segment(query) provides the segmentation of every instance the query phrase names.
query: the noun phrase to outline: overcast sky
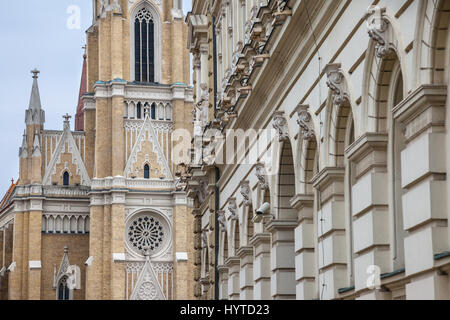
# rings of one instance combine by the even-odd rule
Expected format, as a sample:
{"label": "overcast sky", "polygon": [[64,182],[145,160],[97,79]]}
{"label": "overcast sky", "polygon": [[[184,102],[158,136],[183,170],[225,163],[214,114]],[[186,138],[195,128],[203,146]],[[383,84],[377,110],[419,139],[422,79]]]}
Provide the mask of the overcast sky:
{"label": "overcast sky", "polygon": [[[78,97],[81,73],[83,52],[82,47],[85,43],[85,31],[92,23],[92,4],[90,0],[56,0],[48,1],[26,0],[24,1],[0,1],[0,10],[3,14],[0,20],[0,39],[1,43],[0,58],[0,144],[1,148],[0,167],[0,201],[11,183],[11,178],[18,179],[19,173],[19,163],[18,152],[25,127],[24,121],[25,111],[28,107],[32,82],[30,71],[36,67],[41,71],[39,78],[39,86],[42,105],[46,114],[45,129],[62,130],[63,122],[62,115],[68,113],[74,116]],[[75,12],[72,6],[77,6],[80,10],[80,28],[76,28],[76,24],[71,18]],[[185,14],[191,7],[191,0],[183,0]]]}

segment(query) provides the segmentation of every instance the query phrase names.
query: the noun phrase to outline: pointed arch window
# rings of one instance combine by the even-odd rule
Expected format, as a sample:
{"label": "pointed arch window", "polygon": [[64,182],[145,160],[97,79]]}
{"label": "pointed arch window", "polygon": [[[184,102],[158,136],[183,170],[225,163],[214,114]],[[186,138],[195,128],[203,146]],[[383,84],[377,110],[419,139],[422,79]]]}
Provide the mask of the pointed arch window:
{"label": "pointed arch window", "polygon": [[62,277],[58,284],[58,300],[71,300],[70,294],[70,290],[67,284],[67,279],[69,279],[65,276],[63,277]]}
{"label": "pointed arch window", "polygon": [[137,119],[141,119],[141,114],[142,111],[141,108],[142,110],[141,105],[140,101],[137,105],[137,110],[136,114],[137,113],[136,117]]}
{"label": "pointed arch window", "polygon": [[150,179],[150,166],[147,164],[145,164],[144,167],[144,179]]}
{"label": "pointed arch window", "polygon": [[144,6],[136,15],[134,25],[135,72],[135,82],[155,82],[155,44],[154,33],[155,29],[153,17],[150,11]]}
{"label": "pointed arch window", "polygon": [[151,107],[151,119],[155,120],[156,118],[156,106],[154,102]]}
{"label": "pointed arch window", "polygon": [[68,172],[66,170],[63,175],[63,185],[65,186],[69,186],[70,182],[70,177]]}

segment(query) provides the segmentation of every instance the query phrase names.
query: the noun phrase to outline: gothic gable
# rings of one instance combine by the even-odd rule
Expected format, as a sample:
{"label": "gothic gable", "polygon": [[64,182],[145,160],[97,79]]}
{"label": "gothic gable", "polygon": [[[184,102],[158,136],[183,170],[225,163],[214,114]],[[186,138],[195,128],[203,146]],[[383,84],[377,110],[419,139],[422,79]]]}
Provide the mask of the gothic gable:
{"label": "gothic gable", "polygon": [[66,171],[69,174],[71,185],[77,184],[87,186],[91,186],[91,181],[88,175],[87,171],[76,143],[69,126],[65,126],[64,131],[54,151],[51,156],[51,159],[45,173],[43,180],[43,185],[51,185],[55,183],[59,185],[63,185],[63,176]]}
{"label": "gothic gable", "polygon": [[166,158],[159,142],[157,135],[147,111],[146,114],[145,119],[140,130],[126,165],[124,176],[128,178],[135,177],[140,178],[144,178],[144,168],[147,164],[150,172],[149,179],[163,179],[172,180],[173,178]]}
{"label": "gothic gable", "polygon": [[146,262],[138,278],[137,282],[130,299],[133,300],[166,300],[166,298],[161,287],[149,258],[147,257]]}

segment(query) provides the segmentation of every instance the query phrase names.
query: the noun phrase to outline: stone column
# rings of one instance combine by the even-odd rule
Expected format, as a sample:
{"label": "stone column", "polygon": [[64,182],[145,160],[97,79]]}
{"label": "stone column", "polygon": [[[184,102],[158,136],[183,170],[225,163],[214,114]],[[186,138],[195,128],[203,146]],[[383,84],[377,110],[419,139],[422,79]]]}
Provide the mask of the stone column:
{"label": "stone column", "polygon": [[245,246],[240,248],[237,252],[237,256],[239,257],[240,261],[240,272],[239,276],[240,286],[239,284],[240,290],[240,300],[253,300],[254,296],[253,291],[253,287],[254,283],[253,278],[253,269],[254,251],[253,247],[249,246]]}
{"label": "stone column", "polygon": [[221,300],[228,300],[228,268],[222,265],[217,267],[219,274],[219,295],[218,299]]}
{"label": "stone column", "polygon": [[209,88],[209,62],[208,58],[209,48],[208,43],[202,43],[200,46],[200,69],[201,73],[200,78],[200,84],[206,84]]}
{"label": "stone column", "polygon": [[404,228],[408,233],[404,241],[405,249],[405,276],[411,276],[421,273],[420,277],[413,277],[410,284],[406,285],[406,299],[450,299],[449,289],[443,290],[441,283],[448,282],[448,277],[439,272],[434,271],[438,262],[436,258],[440,254],[449,251],[448,236],[448,226],[446,169],[446,158],[444,149],[446,145],[446,132],[445,123],[447,91],[446,87],[442,85],[425,85],[418,88],[402,101],[393,111],[394,118],[404,125],[406,148],[401,152],[402,188],[406,191],[402,197],[403,209],[403,222]]}
{"label": "stone column", "polygon": [[254,282],[254,300],[271,300],[271,271],[270,261],[271,233],[260,233],[255,235],[250,239],[250,243],[254,246],[253,276]]}
{"label": "stone column", "polygon": [[315,274],[316,266],[314,246],[314,220],[313,222],[314,199],[314,195],[298,194],[291,199],[291,206],[298,211],[298,224],[294,231],[295,235],[295,277],[297,282],[296,287],[296,300],[311,300],[316,298],[316,283]]}
{"label": "stone column", "polygon": [[[355,291],[367,289],[367,280],[370,275],[366,272],[370,266],[379,266],[381,274],[391,272],[390,255],[389,217],[388,202],[387,151],[388,137],[387,133],[366,133],[356,140],[346,151],[346,155],[354,165],[354,173],[355,183],[351,188],[352,192],[351,203],[352,212],[351,212],[353,236],[354,269]],[[375,294],[375,298],[382,298],[386,295]]]}
{"label": "stone column", "polygon": [[319,193],[317,225],[317,234],[318,262],[319,276],[318,283],[319,297],[324,300],[336,298],[338,294],[338,289],[347,286],[347,270],[345,222],[344,195],[344,168],[329,167],[324,169],[312,179],[313,186]]}

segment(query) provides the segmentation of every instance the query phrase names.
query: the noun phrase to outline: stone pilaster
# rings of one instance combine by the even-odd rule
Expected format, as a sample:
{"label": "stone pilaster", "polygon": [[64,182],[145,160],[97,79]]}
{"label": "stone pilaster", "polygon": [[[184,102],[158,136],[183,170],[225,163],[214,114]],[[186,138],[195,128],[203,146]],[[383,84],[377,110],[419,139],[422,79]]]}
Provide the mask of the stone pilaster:
{"label": "stone pilaster", "polygon": [[254,282],[254,300],[267,300],[271,299],[271,267],[270,260],[271,238],[271,233],[260,233],[255,235],[250,239],[250,243],[254,246],[253,276]]}
{"label": "stone pilaster", "polygon": [[296,300],[313,300],[316,296],[316,286],[315,269],[316,269],[314,237],[314,195],[298,194],[291,199],[291,206],[297,210],[298,214],[298,224],[294,231],[295,235],[295,277],[297,282],[296,285]]}
{"label": "stone pilaster", "polygon": [[271,257],[271,295],[274,300],[287,299],[295,299],[295,269],[294,230],[297,225],[297,221],[283,220],[271,220],[266,227],[272,235],[270,259]]}
{"label": "stone pilaster", "polygon": [[252,246],[246,246],[238,249],[237,254],[240,260],[240,275],[239,273],[240,300],[253,300],[254,296],[253,291],[253,287],[254,283],[253,278],[253,270],[254,250]]}
{"label": "stone pilaster", "polygon": [[218,299],[221,300],[228,300],[228,268],[222,265],[217,267],[219,275],[219,295]]}
{"label": "stone pilaster", "polygon": [[240,269],[240,260],[238,257],[232,256],[234,257],[230,257],[225,261],[225,265],[228,270],[228,300],[239,300],[240,296],[240,283],[239,279]]}
{"label": "stone pilaster", "polygon": [[[367,271],[370,266],[378,266],[381,273],[393,272],[390,261],[390,250],[388,192],[387,155],[388,135],[384,133],[366,133],[359,138],[345,151],[350,162],[354,164],[354,177],[355,183],[349,188],[352,192],[351,205],[351,216],[353,235],[354,273],[354,283],[356,291],[367,289]],[[378,299],[385,295],[373,295]]]}
{"label": "stone pilaster", "polygon": [[319,194],[317,225],[317,238],[319,279],[318,280],[320,298],[325,300],[336,298],[338,293],[338,289],[347,286],[347,269],[346,246],[345,216],[344,201],[344,168],[326,167],[312,179],[313,186]]}
{"label": "stone pilaster", "polygon": [[[403,209],[403,222],[404,228],[408,233],[404,240],[405,252],[405,270],[406,276],[415,275],[434,268],[436,264],[435,255],[449,251],[448,236],[448,226],[446,168],[446,156],[442,146],[447,146],[445,125],[446,111],[447,87],[440,85],[426,85],[418,88],[393,109],[394,118],[405,127],[404,135],[406,147],[401,153],[402,187],[405,192],[402,197]],[[439,275],[431,273],[420,277],[414,277],[407,287],[407,299],[424,299],[429,296],[438,299],[449,299],[449,293],[442,295],[442,288],[439,284]]]}

